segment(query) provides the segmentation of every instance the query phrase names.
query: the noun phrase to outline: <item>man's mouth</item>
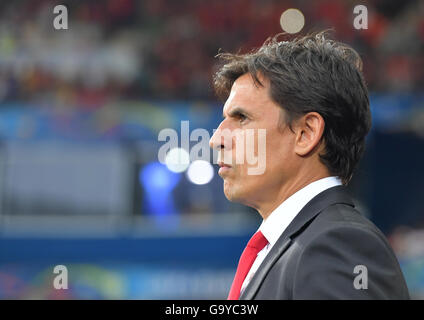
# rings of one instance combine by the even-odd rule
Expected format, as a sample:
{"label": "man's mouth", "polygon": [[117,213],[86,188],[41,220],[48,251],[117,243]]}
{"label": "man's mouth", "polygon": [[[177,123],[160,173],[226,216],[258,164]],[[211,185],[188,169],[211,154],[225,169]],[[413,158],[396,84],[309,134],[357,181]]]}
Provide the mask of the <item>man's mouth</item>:
{"label": "man's mouth", "polygon": [[232,168],[231,165],[226,164],[222,162],[218,162],[218,164],[220,168],[218,172],[219,175],[225,174],[224,173],[229,171]]}

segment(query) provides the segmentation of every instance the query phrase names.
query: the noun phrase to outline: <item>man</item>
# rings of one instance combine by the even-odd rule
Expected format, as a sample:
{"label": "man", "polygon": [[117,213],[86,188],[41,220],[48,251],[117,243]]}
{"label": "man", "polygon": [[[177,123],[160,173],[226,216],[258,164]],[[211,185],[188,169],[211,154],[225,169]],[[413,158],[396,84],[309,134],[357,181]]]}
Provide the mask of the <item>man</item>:
{"label": "man", "polygon": [[[269,40],[258,50],[244,55],[220,54],[226,63],[216,74],[214,83],[217,94],[226,100],[223,110],[223,119],[210,141],[210,146],[219,150],[219,175],[223,178],[225,195],[229,199],[255,208],[263,218],[263,222],[242,254],[228,299],[409,299],[409,293],[397,259],[381,231],[357,211],[345,189],[364,150],[365,138],[371,126],[368,94],[361,70],[363,64],[358,54],[347,45],[328,39],[325,31],[289,41],[278,42],[276,38]],[[265,143],[265,170],[260,174],[249,174],[250,162],[235,161],[241,145],[238,139],[246,136],[249,130],[257,132],[266,129],[266,140],[256,138],[256,144]],[[238,133],[229,138],[221,133],[225,131]]]}

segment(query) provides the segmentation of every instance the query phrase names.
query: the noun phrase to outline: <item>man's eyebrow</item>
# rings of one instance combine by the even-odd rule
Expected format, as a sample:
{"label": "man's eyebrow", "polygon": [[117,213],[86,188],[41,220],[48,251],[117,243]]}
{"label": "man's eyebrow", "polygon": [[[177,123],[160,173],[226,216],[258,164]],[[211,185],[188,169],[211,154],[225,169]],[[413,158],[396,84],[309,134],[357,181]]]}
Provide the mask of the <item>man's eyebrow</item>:
{"label": "man's eyebrow", "polygon": [[[235,117],[241,114],[242,114],[248,117],[251,116],[249,112],[248,112],[244,109],[241,107],[238,106],[233,108],[228,112],[228,116],[231,117]],[[223,118],[225,118],[224,112],[222,115]]]}

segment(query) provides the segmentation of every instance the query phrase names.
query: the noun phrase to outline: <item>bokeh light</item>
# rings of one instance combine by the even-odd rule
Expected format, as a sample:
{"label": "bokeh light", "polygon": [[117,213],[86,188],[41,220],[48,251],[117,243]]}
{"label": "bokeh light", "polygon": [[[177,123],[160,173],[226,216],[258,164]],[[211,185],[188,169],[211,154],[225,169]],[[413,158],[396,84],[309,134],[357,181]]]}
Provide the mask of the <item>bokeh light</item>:
{"label": "bokeh light", "polygon": [[188,167],[190,163],[190,158],[189,154],[185,149],[179,148],[172,148],[167,154],[165,158],[165,163],[168,169],[173,172],[177,173],[184,172]]}
{"label": "bokeh light", "polygon": [[303,28],[305,24],[305,19],[303,14],[300,10],[292,8],[288,9],[282,13],[280,20],[280,24],[283,30],[288,33],[292,34],[300,32]]}
{"label": "bokeh light", "polygon": [[214,171],[212,166],[209,162],[202,160],[197,160],[192,162],[188,169],[186,173],[186,175],[190,182],[195,183],[193,184],[201,185],[209,183],[212,179],[214,175]]}

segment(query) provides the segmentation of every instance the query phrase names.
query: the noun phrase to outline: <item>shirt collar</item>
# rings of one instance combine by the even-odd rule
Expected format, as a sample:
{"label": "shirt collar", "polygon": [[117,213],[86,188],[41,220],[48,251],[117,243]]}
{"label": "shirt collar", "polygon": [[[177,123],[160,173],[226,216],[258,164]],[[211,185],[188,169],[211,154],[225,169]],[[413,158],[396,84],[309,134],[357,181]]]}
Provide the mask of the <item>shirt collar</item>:
{"label": "shirt collar", "polygon": [[341,180],[337,177],[331,176],[312,182],[289,197],[282,203],[265,219],[263,221],[259,228],[260,230],[272,247],[280,236],[301,210],[310,200],[320,193],[332,187],[337,186],[342,184]]}

